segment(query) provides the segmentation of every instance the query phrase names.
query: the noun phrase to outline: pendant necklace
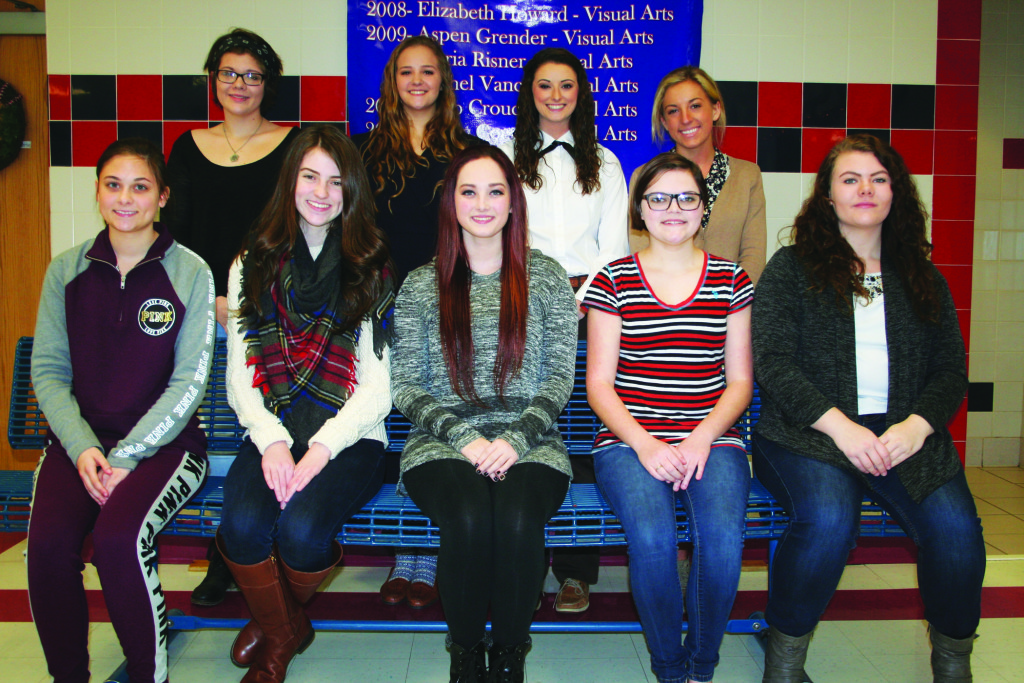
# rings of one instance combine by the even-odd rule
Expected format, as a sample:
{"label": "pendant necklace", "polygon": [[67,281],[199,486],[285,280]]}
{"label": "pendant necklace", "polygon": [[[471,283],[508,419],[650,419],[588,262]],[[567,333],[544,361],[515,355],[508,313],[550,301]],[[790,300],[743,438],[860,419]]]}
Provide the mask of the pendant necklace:
{"label": "pendant necklace", "polygon": [[226,141],[233,153],[229,160],[233,163],[239,161],[239,153],[262,127],[263,120],[262,117],[260,123],[258,126],[242,145],[236,150],[231,144],[226,129],[226,124],[222,125],[222,130]]}

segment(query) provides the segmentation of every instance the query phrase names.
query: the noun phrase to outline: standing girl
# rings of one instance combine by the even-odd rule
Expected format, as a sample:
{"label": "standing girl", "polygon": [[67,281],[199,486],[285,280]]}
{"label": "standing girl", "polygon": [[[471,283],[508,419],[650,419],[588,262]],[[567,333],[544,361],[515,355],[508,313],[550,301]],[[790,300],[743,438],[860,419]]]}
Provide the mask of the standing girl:
{"label": "standing girl", "polygon": [[[372,131],[353,136],[353,140],[360,149],[370,177],[377,209],[377,224],[389,238],[392,257],[397,269],[396,286],[401,285],[408,273],[429,262],[436,251],[441,183],[453,157],[466,146],[484,144],[480,140],[464,132],[459,119],[451,69],[447,58],[436,41],[426,36],[412,36],[402,41],[393,51],[383,73],[378,111],[380,123]],[[431,549],[396,549],[396,565],[381,588],[381,598],[387,604],[396,605],[406,600],[413,608],[423,608],[435,602],[438,596],[436,586],[437,556]]]}
{"label": "standing girl", "polygon": [[[214,276],[219,336],[226,327],[228,315],[226,294],[229,268],[274,188],[286,149],[299,130],[275,125],[265,117],[274,104],[283,69],[279,56],[262,37],[244,29],[236,29],[214,41],[204,64],[214,102],[223,112],[223,123],[211,128],[204,127],[185,132],[175,142],[168,161],[169,179],[175,190],[160,216],[177,240],[197,253],[209,264]],[[203,580],[192,592],[191,601],[196,605],[211,606],[221,603],[231,583],[231,575],[212,541],[208,550],[209,568]]]}
{"label": "standing girl", "polygon": [[[566,269],[578,301],[582,301],[590,281],[604,265],[629,253],[627,225],[627,194],[622,168],[612,152],[597,142],[593,98],[583,65],[575,55],[562,48],[547,48],[536,53],[525,65],[518,100],[514,138],[501,147],[513,160],[527,197],[531,245],[557,261]],[[583,612],[589,607],[589,586],[598,580],[599,554],[593,548],[555,549],[552,570],[560,585],[554,606],[558,612]],[[589,452],[571,459],[574,480],[578,483],[594,483],[594,464]],[[585,339],[587,326],[581,321],[578,334]]]}
{"label": "standing girl", "polygon": [[[725,134],[726,120],[725,104],[717,84],[704,70],[693,65],[673,70],[664,77],[657,88],[652,114],[652,139],[660,144],[667,133],[674,144],[674,151],[692,161],[700,168],[708,188],[708,198],[701,221],[701,228],[695,239],[696,246],[716,256],[739,263],[755,285],[765,264],[766,244],[765,200],[760,169],[754,163],[728,156],[719,149]],[[630,234],[631,249],[636,252],[647,245],[647,237],[643,232],[634,230]]]}
{"label": "standing girl", "polygon": [[214,335],[212,280],[208,266],[195,254],[174,241],[168,230],[153,221],[169,195],[162,152],[145,139],[124,139],[110,145],[97,162],[96,199],[106,227],[97,237],[56,257],[48,268],[41,297],[32,358],[32,381],[38,401],[51,426],[47,444],[36,474],[28,537],[28,577],[30,602],[50,674],[57,683],[87,683],[89,610],[82,581],[82,542],[91,531],[96,565],[110,617],[126,657],[128,675],[139,683],[161,683],[168,679],[166,608],[156,566],[156,535],[201,486],[207,472],[206,439],[193,413],[204,397]]}
{"label": "standing girl", "polygon": [[228,314],[226,297],[229,268],[274,188],[288,144],[298,133],[297,129],[275,125],[265,117],[275,101],[283,70],[282,62],[271,46],[260,36],[244,29],[236,29],[214,41],[203,68],[208,75],[214,103],[223,111],[224,122],[211,128],[198,128],[182,134],[174,144],[168,162],[168,169],[175,192],[162,213],[162,219],[167,223],[178,241],[192,249],[208,262],[214,275],[217,299],[217,320],[225,328]]}
{"label": "standing girl", "polygon": [[[711,681],[740,576],[743,531],[750,477],[746,454],[734,425],[751,400],[753,386],[750,341],[750,310],[753,288],[742,267],[699,250],[694,243],[707,193],[699,167],[676,153],[663,153],[644,166],[636,179],[630,198],[630,224],[651,234],[648,248],[608,265],[594,281],[584,301],[588,314],[587,392],[591,406],[603,423],[595,442],[594,456],[598,483],[623,524],[629,547],[632,592],[650,649],[653,669],[659,682]],[[693,579],[688,583],[686,599],[690,620],[685,642],[679,645],[684,603],[676,568],[676,499],[684,503],[694,543]]]}
{"label": "standing girl", "polygon": [[571,394],[575,356],[575,305],[564,271],[555,261],[527,247],[526,203],[511,163],[500,150],[490,146],[469,148],[456,157],[446,175],[441,204],[438,250],[435,260],[411,273],[401,290],[396,307],[397,338],[392,380],[395,404],[414,424],[401,458],[403,482],[414,502],[440,527],[439,586],[451,640],[451,682],[484,682],[485,628],[490,605],[493,642],[489,682],[522,683],[531,620],[546,572],[543,527],[565,499],[569,481],[568,458],[555,421]]}
{"label": "standing girl", "polygon": [[303,608],[342,556],[336,536],[344,522],[379,490],[383,479],[383,453],[387,440],[383,420],[391,409],[389,354],[393,296],[384,237],[375,226],[369,185],[355,146],[332,125],[304,128],[286,153],[279,184],[259,220],[248,247],[233,264],[229,284],[227,398],[248,433],[225,479],[220,548],[253,616],[232,647],[234,661],[240,653],[251,664],[243,682],[283,682],[290,659],[313,641],[314,633]]}

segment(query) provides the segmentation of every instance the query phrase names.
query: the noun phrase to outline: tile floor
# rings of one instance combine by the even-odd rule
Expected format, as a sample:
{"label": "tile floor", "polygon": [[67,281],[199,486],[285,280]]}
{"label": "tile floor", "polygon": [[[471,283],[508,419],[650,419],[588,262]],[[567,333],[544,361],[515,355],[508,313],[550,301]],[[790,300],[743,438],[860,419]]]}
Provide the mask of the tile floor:
{"label": "tile floor", "polygon": [[[291,683],[444,683],[447,679],[447,659],[441,634],[320,633],[310,649],[293,663],[287,680]],[[871,682],[913,683],[930,681],[929,652],[924,622],[914,620],[823,621],[817,630],[806,668],[817,683]],[[654,683],[643,638],[640,634],[581,635],[537,634],[527,664],[529,683]],[[967,474],[982,516],[989,556],[985,586],[1024,586],[1024,468],[970,468]],[[975,683],[1024,682],[1024,613],[1020,618],[982,619],[973,662]],[[239,681],[243,673],[225,657],[234,632],[209,630],[181,633],[171,642],[171,677],[176,682]],[[32,623],[0,622],[0,679],[6,683],[41,683],[50,681]],[[751,636],[726,635],[715,680],[724,683],[758,683],[761,679],[762,653]],[[915,587],[916,581],[913,565],[850,565],[845,574],[839,590],[862,590]],[[101,681],[121,663],[120,647],[108,622],[92,625],[90,648],[94,681]],[[386,576],[387,568],[349,567],[334,575],[326,591],[375,591]],[[0,555],[0,590],[25,590],[23,542]],[[162,565],[160,571],[166,590],[190,590],[201,578],[183,565]],[[603,567],[601,580],[594,591],[626,591],[626,570],[621,567]],[[742,573],[740,590],[765,590],[766,571],[753,566]],[[85,577],[87,588],[99,588],[94,571],[89,566]],[[557,587],[549,575],[546,589],[553,592]]]}

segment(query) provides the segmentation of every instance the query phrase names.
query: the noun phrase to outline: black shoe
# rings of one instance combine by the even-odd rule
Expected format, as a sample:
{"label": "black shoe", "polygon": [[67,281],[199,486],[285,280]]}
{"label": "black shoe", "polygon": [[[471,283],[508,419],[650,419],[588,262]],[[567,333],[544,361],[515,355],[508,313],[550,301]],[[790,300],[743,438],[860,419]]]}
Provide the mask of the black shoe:
{"label": "black shoe", "polygon": [[211,544],[211,548],[208,553],[209,561],[209,567],[205,578],[193,591],[191,595],[191,602],[196,605],[205,606],[214,606],[220,604],[225,598],[227,590],[234,585],[231,573],[215,544]]}
{"label": "black shoe", "polygon": [[450,683],[487,683],[487,671],[485,657],[487,649],[485,643],[481,642],[471,649],[465,649],[453,642],[450,646],[451,665],[450,670]]}
{"label": "black shoe", "polygon": [[506,647],[492,647],[489,654],[488,683],[524,683],[525,673],[525,656],[531,645],[530,639],[516,646]]}

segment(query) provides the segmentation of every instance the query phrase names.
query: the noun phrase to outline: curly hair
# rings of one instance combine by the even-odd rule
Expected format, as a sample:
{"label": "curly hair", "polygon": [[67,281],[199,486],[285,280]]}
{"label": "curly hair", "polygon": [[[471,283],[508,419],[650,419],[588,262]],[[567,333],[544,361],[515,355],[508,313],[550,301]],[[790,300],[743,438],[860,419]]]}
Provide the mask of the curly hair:
{"label": "curly hair", "polygon": [[433,115],[424,132],[423,139],[424,146],[438,161],[447,162],[466,146],[463,128],[458,115],[453,75],[448,59],[438,43],[429,36],[417,35],[406,38],[393,50],[383,71],[378,108],[379,124],[371,132],[362,154],[376,194],[383,194],[388,180],[397,170],[401,180],[390,199],[398,197],[404,191],[406,178],[414,177],[418,166],[426,167],[428,162],[412,148],[408,118],[397,88],[398,60],[403,52],[412,47],[421,46],[430,49],[436,59],[441,77],[441,84]]}
{"label": "curly hair", "polygon": [[696,66],[685,66],[673,70],[664,76],[657,87],[652,112],[652,140],[659,145],[663,143],[666,132],[663,122],[663,114],[664,102],[667,92],[671,87],[684,82],[691,81],[699,85],[707,96],[712,105],[720,105],[720,116],[713,124],[714,133],[713,140],[716,149],[721,146],[725,136],[726,126],[726,115],[725,104],[718,86],[712,77],[704,70]]}
{"label": "curly hair", "polygon": [[544,182],[538,170],[540,159],[539,141],[541,137],[540,118],[533,96],[533,85],[537,72],[541,66],[552,63],[565,65],[572,69],[576,76],[578,91],[576,106],[570,117],[570,130],[574,139],[576,170],[576,181],[582,194],[587,195],[600,190],[601,186],[599,175],[601,163],[595,123],[595,105],[590,85],[584,67],[577,57],[564,48],[546,48],[539,51],[525,64],[517,102],[517,115],[514,136],[515,167],[521,181],[533,190],[539,190]]}
{"label": "curly hair", "polygon": [[216,78],[215,73],[220,67],[220,62],[225,54],[246,54],[257,60],[262,66],[264,73],[264,90],[259,112],[265,117],[276,101],[278,89],[283,72],[283,62],[267,41],[257,34],[242,28],[236,28],[229,33],[221,36],[212,45],[204,64],[204,69],[209,75],[209,85],[213,100],[219,107],[223,108],[216,95]]}
{"label": "curly hair", "polygon": [[341,284],[341,308],[349,326],[357,326],[385,290],[387,273],[392,272],[386,238],[375,222],[375,207],[367,176],[354,143],[332,124],[318,124],[303,129],[288,147],[273,194],[254,225],[253,230],[238,256],[246,259],[247,271],[243,283],[240,312],[242,318],[253,314],[270,315],[274,312],[260,310],[261,295],[278,279],[282,259],[293,250],[300,228],[295,196],[297,179],[306,153],[319,148],[332,159],[341,172],[343,207],[328,229],[341,231],[340,249],[346,275]]}
{"label": "curly hair", "polygon": [[702,207],[708,204],[708,194],[707,185],[700,168],[697,164],[674,151],[670,151],[659,154],[642,166],[631,188],[628,207],[629,226],[631,230],[646,231],[647,227],[643,221],[641,204],[648,188],[658,180],[665,173],[671,170],[681,170],[690,173],[697,185]]}
{"label": "curly hair", "polygon": [[882,252],[885,258],[893,263],[903,284],[909,292],[915,313],[922,321],[937,321],[939,309],[939,300],[929,259],[932,248],[926,237],[927,214],[904,160],[891,146],[869,134],[854,134],[837,143],[828,154],[817,172],[811,196],[803,204],[792,229],[795,250],[809,277],[812,290],[822,292],[831,289],[835,294],[837,304],[852,313],[851,291],[854,296],[868,297],[862,279],[865,265],[841,233],[838,219],[830,197],[833,172],[839,155],[850,152],[871,153],[889,173],[892,192],[891,208],[882,225]]}
{"label": "curly hair", "polygon": [[499,166],[509,187],[510,214],[502,232],[502,262],[500,276],[499,340],[493,371],[494,383],[499,399],[504,401],[504,389],[510,379],[520,371],[525,350],[529,302],[527,263],[529,251],[526,198],[511,161],[499,148],[488,145],[468,148],[455,157],[446,173],[440,205],[437,256],[435,263],[439,302],[441,347],[453,391],[466,402],[484,407],[474,385],[474,369],[475,357],[471,323],[470,292],[472,277],[462,229],[457,220],[455,196],[460,172],[467,164],[480,159],[490,159]]}

